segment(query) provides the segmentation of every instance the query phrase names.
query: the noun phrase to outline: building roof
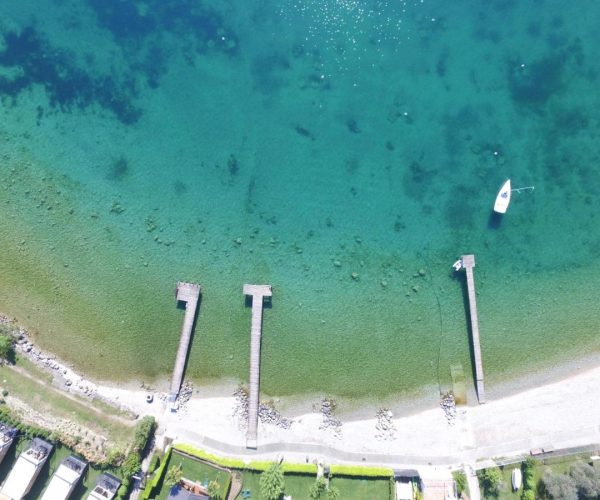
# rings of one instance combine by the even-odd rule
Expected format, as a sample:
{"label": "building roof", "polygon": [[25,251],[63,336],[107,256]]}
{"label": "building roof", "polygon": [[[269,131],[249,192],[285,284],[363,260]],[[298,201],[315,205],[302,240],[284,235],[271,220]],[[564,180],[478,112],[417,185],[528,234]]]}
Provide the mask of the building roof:
{"label": "building roof", "polygon": [[61,500],[66,499],[74,488],[75,484],[79,479],[83,473],[87,464],[69,455],[59,466],[40,500]]}
{"label": "building roof", "polygon": [[170,491],[167,500],[210,500],[209,496],[201,494],[193,493],[180,486],[174,486]]}
{"label": "building roof", "polygon": [[396,482],[396,500],[413,500],[413,488],[411,482]]}
{"label": "building roof", "polygon": [[393,472],[396,479],[402,478],[409,479],[416,478],[420,477],[418,471],[414,469],[394,469]]}
{"label": "building roof", "polygon": [[105,500],[114,498],[121,484],[120,480],[108,473],[103,473],[98,478],[94,489],[87,498],[87,500]]}
{"label": "building roof", "polygon": [[38,438],[34,438],[27,449],[20,454],[15,464],[12,468],[0,491],[0,493],[10,498],[16,498],[20,499],[27,493],[41,468],[45,462],[49,454],[52,449],[52,445]]}
{"label": "building roof", "polygon": [[0,448],[2,448],[6,443],[10,443],[18,433],[17,429],[0,422]]}

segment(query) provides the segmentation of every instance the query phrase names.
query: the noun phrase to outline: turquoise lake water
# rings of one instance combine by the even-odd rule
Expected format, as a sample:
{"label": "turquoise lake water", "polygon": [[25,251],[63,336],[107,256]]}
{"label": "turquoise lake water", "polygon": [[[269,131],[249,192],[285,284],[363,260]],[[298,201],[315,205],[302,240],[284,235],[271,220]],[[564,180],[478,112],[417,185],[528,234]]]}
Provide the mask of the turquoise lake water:
{"label": "turquoise lake water", "polygon": [[[353,398],[416,394],[422,387],[450,385],[450,365],[460,365],[472,377],[463,276],[452,273],[452,263],[462,254],[474,254],[484,368],[490,384],[550,369],[563,362],[600,353],[598,291],[600,280],[600,179],[599,6],[594,2],[496,0],[475,5],[466,1],[300,0],[227,2],[145,0],[34,1],[4,2],[0,7],[0,252],[0,309],[34,331],[40,344],[101,379],[165,379],[172,369],[183,315],[172,294],[178,279],[201,283],[203,296],[187,373],[200,385],[248,378],[250,312],[242,294],[242,283],[272,283],[274,300],[264,313],[261,389],[268,396],[326,393]],[[508,177],[515,187],[535,185],[535,190],[514,194],[509,211],[501,220],[490,216],[496,192]]]}

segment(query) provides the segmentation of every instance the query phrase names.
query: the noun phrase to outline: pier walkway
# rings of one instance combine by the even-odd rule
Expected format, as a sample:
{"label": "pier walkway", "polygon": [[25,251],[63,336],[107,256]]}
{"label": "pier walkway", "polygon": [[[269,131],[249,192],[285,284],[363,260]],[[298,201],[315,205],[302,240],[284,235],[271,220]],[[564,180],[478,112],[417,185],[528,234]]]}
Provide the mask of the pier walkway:
{"label": "pier walkway", "polygon": [[482,361],[480,343],[476,297],[473,269],[475,266],[475,259],[474,255],[463,255],[461,258],[462,268],[464,266],[466,273],[470,314],[473,351],[475,366],[476,383],[478,400],[480,404],[485,403],[484,375]]}
{"label": "pier walkway", "polygon": [[200,285],[186,282],[178,282],[177,286],[176,295],[177,301],[186,302],[186,307],[183,325],[170,388],[169,397],[169,402],[175,402],[179,393],[181,387],[192,331],[197,308],[198,301],[201,290]]}
{"label": "pier walkway", "polygon": [[263,297],[272,297],[271,285],[256,285],[244,284],[243,289],[244,295],[252,296],[251,348],[250,361],[249,395],[248,418],[248,423],[246,441],[246,447],[256,449],[257,445],[258,410],[259,404],[260,359],[260,354],[262,325]]}

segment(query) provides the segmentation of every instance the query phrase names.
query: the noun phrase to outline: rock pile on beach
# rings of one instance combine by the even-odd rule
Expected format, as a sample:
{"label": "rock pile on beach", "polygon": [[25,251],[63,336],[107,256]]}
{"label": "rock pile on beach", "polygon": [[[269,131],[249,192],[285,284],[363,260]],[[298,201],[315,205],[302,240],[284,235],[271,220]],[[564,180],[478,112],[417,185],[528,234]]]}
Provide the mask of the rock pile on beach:
{"label": "rock pile on beach", "polygon": [[334,417],[334,415],[337,404],[333,399],[327,398],[322,398],[318,406],[318,410],[321,414],[323,419],[319,427],[322,430],[332,430],[336,437],[341,437],[342,427],[342,422],[338,419]]}
{"label": "rock pile on beach", "polygon": [[262,424],[263,423],[274,425],[283,429],[289,429],[292,424],[292,420],[283,416],[279,411],[275,409],[272,402],[268,401],[268,402],[259,404],[259,418]]}
{"label": "rock pile on beach", "polygon": [[193,385],[190,381],[185,381],[182,385],[178,394],[177,401],[179,408],[181,408],[191,399],[193,392]]}
{"label": "rock pile on beach", "polygon": [[54,383],[68,390],[77,392],[91,398],[96,397],[97,391],[95,384],[87,381],[83,378],[78,376],[67,367],[59,362],[53,357],[44,353],[35,347],[33,343],[27,339],[27,332],[23,330],[23,334],[18,339],[16,343],[17,349],[36,365],[49,371],[52,375]]}
{"label": "rock pile on beach", "polygon": [[454,395],[450,393],[443,395],[440,405],[444,413],[446,418],[449,425],[454,425],[457,413]]}
{"label": "rock pile on beach", "polygon": [[[283,429],[289,429],[292,424],[292,420],[282,415],[279,411],[275,409],[273,402],[269,401],[265,403],[259,403],[258,416],[261,423],[266,424],[274,425]],[[249,397],[247,388],[243,386],[239,386],[233,393],[236,400],[234,407],[233,416],[238,419],[239,428],[243,430],[247,427],[248,419],[248,415]]]}
{"label": "rock pile on beach", "polygon": [[232,393],[235,398],[235,402],[233,411],[233,415],[238,421],[238,427],[242,430],[247,428],[248,414],[248,390],[244,386],[240,386]]}
{"label": "rock pile on beach", "polygon": [[377,421],[375,426],[377,431],[375,437],[380,440],[391,440],[395,439],[396,428],[393,419],[393,413],[389,409],[385,408],[380,408],[376,414]]}

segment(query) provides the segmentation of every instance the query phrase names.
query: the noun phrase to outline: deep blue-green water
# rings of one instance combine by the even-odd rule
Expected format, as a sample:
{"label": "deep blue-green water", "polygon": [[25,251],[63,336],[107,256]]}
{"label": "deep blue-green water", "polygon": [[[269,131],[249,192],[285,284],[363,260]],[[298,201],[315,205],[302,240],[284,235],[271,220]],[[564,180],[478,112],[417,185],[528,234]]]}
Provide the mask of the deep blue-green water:
{"label": "deep blue-green water", "polygon": [[[569,360],[600,353],[598,291],[600,263],[600,226],[597,219],[600,184],[598,63],[600,8],[596,2],[494,0],[489,2],[325,0],[218,2],[195,0],[40,0],[3,3],[0,7],[0,252],[0,309],[35,331],[39,343],[99,378],[163,379],[171,373],[182,315],[172,292],[178,279],[203,285],[203,297],[187,373],[199,383],[247,379],[250,314],[241,291],[243,282],[271,283],[274,291],[271,307],[265,310],[261,388],[268,395],[325,392],[354,398],[413,393],[430,384],[449,386],[451,364],[472,375],[463,279],[450,266],[461,254],[474,253],[484,368],[491,384],[545,370]],[[509,177],[515,187],[534,185],[536,190],[514,194],[509,211],[502,219],[492,217],[491,208],[500,185]]]}

